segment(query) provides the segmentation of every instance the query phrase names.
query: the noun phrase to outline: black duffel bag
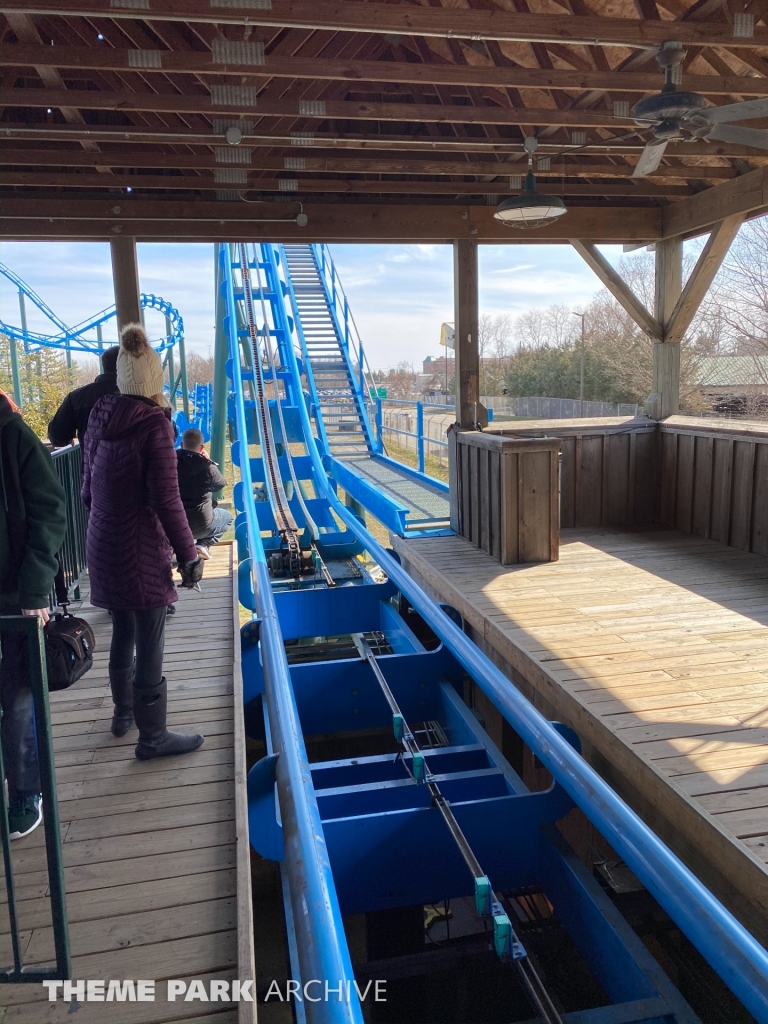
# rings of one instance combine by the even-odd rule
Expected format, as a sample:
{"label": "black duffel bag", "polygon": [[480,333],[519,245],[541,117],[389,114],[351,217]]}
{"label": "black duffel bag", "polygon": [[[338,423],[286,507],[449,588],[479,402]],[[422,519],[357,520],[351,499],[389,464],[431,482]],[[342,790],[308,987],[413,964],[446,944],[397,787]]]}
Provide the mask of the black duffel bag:
{"label": "black duffel bag", "polygon": [[95,637],[91,626],[85,619],[77,617],[67,612],[64,604],[64,613],[52,616],[44,628],[46,652],[48,687],[50,691],[66,689],[83,676],[92,667],[95,644]]}

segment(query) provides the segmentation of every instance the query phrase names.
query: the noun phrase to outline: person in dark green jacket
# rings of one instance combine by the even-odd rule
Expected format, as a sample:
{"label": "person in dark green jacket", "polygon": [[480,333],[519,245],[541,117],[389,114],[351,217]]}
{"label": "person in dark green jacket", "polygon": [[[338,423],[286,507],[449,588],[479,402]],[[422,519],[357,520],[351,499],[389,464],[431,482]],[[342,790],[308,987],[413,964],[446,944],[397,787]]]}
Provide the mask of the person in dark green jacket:
{"label": "person in dark green jacket", "polygon": [[[56,475],[50,455],[4,392],[0,391],[0,614],[39,616],[47,623],[49,594],[58,568],[57,553],[64,539],[66,527],[65,495]],[[42,806],[32,698],[26,661],[26,647],[23,634],[4,630],[0,635],[2,658],[0,662],[0,700],[2,707],[1,741],[8,789],[10,837],[15,840],[30,833],[42,821]]]}

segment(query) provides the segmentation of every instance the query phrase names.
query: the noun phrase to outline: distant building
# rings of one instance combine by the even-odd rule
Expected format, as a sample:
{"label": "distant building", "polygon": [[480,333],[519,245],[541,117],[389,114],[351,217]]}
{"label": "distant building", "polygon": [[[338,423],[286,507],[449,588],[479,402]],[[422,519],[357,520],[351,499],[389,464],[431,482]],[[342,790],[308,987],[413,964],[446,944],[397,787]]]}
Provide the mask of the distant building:
{"label": "distant building", "polygon": [[765,415],[768,411],[768,356],[729,356],[709,357],[702,359],[697,367],[692,381],[697,387],[704,403],[716,412],[734,415]]}
{"label": "distant building", "polygon": [[439,357],[428,356],[423,360],[422,369],[423,374],[436,375],[446,375],[446,367],[449,379],[453,375],[455,362],[454,358]]}

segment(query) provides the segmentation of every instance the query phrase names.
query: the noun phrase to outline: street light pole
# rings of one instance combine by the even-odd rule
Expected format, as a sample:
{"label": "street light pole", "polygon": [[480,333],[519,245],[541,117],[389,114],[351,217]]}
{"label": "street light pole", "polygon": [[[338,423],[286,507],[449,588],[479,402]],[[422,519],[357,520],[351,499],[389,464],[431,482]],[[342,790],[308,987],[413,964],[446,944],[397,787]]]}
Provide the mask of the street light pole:
{"label": "street light pole", "polygon": [[584,404],[584,385],[585,363],[585,313],[573,312],[573,315],[581,318],[581,348],[580,371],[580,417],[583,418],[584,414],[583,406]]}

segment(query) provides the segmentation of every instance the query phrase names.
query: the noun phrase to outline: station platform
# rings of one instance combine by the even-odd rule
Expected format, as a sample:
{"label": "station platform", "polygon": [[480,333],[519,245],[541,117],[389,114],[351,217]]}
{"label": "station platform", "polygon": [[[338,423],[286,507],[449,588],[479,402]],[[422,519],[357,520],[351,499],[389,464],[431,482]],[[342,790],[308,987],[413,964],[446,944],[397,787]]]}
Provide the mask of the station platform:
{"label": "station platform", "polygon": [[405,568],[431,595],[454,606],[464,617],[468,634],[494,660],[545,716],[563,721],[580,735],[585,757],[763,944],[768,936],[768,558],[670,530],[632,531],[582,529],[562,531],[559,562],[504,566],[457,536],[391,541]]}
{"label": "station platform", "polygon": [[[166,630],[164,669],[169,683],[169,727],[205,733],[205,745],[193,754],[140,763],[133,756],[136,728],[119,740],[108,731],[113,707],[106,674],[111,627],[108,612],[89,606],[86,589],[81,607],[71,609],[91,621],[97,642],[93,668],[70,689],[50,694],[73,979],[155,979],[155,1002],[117,1002],[107,1003],[48,1003],[42,985],[5,985],[2,1000],[2,1024],[80,1021],[92,1024],[210,1020],[220,1024],[255,1020],[255,1005],[167,1001],[165,979],[252,979],[252,917],[245,794],[239,664],[233,656],[238,621],[234,602],[231,545],[220,545],[206,564],[201,593],[182,591]],[[54,963],[43,826],[30,836],[12,844],[24,964]],[[9,925],[3,907],[3,932]]]}

